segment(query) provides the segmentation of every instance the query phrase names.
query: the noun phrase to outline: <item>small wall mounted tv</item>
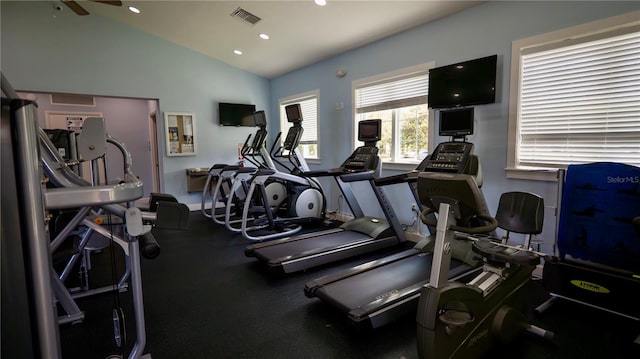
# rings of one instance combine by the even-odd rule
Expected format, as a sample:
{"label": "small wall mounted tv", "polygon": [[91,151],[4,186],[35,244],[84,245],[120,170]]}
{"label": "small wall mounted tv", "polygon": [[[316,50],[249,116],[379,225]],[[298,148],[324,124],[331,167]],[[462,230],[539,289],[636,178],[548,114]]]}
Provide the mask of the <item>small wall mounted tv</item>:
{"label": "small wall mounted tv", "polygon": [[435,68],[429,70],[428,97],[428,106],[432,108],[446,108],[494,103],[495,99],[497,55],[490,56],[467,61]]}
{"label": "small wall mounted tv", "polygon": [[474,107],[468,107],[466,108],[460,108],[440,111],[439,130],[439,136],[463,137],[474,133]]}
{"label": "small wall mounted tv", "polygon": [[254,127],[255,125],[252,117],[249,121],[243,119],[248,116],[253,114],[256,110],[256,106],[251,104],[244,104],[232,103],[218,102],[218,108],[219,122],[220,126],[247,126]]}

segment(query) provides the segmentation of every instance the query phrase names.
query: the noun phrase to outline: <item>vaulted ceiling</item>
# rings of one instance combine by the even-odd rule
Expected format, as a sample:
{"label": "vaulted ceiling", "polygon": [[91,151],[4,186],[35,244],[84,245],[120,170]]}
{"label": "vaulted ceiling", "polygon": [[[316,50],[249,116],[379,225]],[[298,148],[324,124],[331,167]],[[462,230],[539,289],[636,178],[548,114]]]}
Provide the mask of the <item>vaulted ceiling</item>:
{"label": "vaulted ceiling", "polygon": [[[122,1],[123,6],[118,7],[89,1],[77,1],[90,15],[102,15],[245,70],[267,78],[273,78],[288,72],[323,60],[352,49],[365,45],[425,23],[437,20],[483,2],[479,1],[441,1],[419,0],[407,1],[327,0],[327,6],[318,6],[311,0],[265,1]],[[127,9],[132,5],[142,11],[138,15]],[[268,34],[269,40],[260,39],[259,34]],[[62,5],[63,10],[71,13],[71,9]],[[240,50],[242,55],[235,54],[233,50]],[[241,16],[231,16],[239,10]]]}

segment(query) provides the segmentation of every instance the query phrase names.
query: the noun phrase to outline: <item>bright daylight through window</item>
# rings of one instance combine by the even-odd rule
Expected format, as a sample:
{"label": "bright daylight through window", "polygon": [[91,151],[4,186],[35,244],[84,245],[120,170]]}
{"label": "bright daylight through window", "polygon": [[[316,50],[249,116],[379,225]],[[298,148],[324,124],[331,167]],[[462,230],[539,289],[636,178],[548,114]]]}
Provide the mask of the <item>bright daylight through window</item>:
{"label": "bright daylight through window", "polygon": [[[422,65],[398,73],[379,76],[354,82],[354,101],[356,109],[355,120],[356,128],[359,121],[370,119],[382,119],[382,138],[378,145],[380,149],[380,156],[384,163],[417,163],[428,155],[429,112],[427,102],[428,80],[428,69],[433,66]],[[360,145],[356,140],[356,146]]]}

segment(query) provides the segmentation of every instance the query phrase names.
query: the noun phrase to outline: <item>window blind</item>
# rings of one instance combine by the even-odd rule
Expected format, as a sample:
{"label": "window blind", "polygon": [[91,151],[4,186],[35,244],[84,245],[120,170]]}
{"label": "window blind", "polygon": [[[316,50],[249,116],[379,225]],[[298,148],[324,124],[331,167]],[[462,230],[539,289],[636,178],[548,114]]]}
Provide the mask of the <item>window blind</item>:
{"label": "window blind", "polygon": [[355,89],[356,109],[356,113],[362,113],[385,110],[427,103],[428,81],[428,72],[413,74],[408,77],[390,80],[381,83],[365,84]]}
{"label": "window blind", "polygon": [[640,165],[640,32],[634,32],[542,51],[522,54],[519,118],[519,139],[518,158],[520,165],[551,167],[573,163],[608,161]]}

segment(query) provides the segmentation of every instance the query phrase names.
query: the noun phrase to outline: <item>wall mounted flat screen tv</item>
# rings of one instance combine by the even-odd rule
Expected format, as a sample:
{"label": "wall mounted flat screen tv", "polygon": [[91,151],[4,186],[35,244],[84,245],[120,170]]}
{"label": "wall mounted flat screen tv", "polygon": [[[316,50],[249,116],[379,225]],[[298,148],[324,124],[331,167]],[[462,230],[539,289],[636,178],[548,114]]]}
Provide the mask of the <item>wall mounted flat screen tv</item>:
{"label": "wall mounted flat screen tv", "polygon": [[468,135],[472,135],[474,132],[474,107],[466,107],[468,108],[463,108],[440,111],[439,134],[441,136],[462,137]]}
{"label": "wall mounted flat screen tv", "polygon": [[242,121],[246,117],[253,114],[256,110],[256,106],[251,104],[246,104],[230,103],[218,102],[218,108],[219,122],[220,126],[247,126],[254,127],[255,125],[253,118]]}
{"label": "wall mounted flat screen tv", "polygon": [[448,108],[460,106],[467,106],[494,103],[495,99],[497,55],[485,57],[459,63],[435,68],[429,70],[428,93],[428,105],[432,108]]}

